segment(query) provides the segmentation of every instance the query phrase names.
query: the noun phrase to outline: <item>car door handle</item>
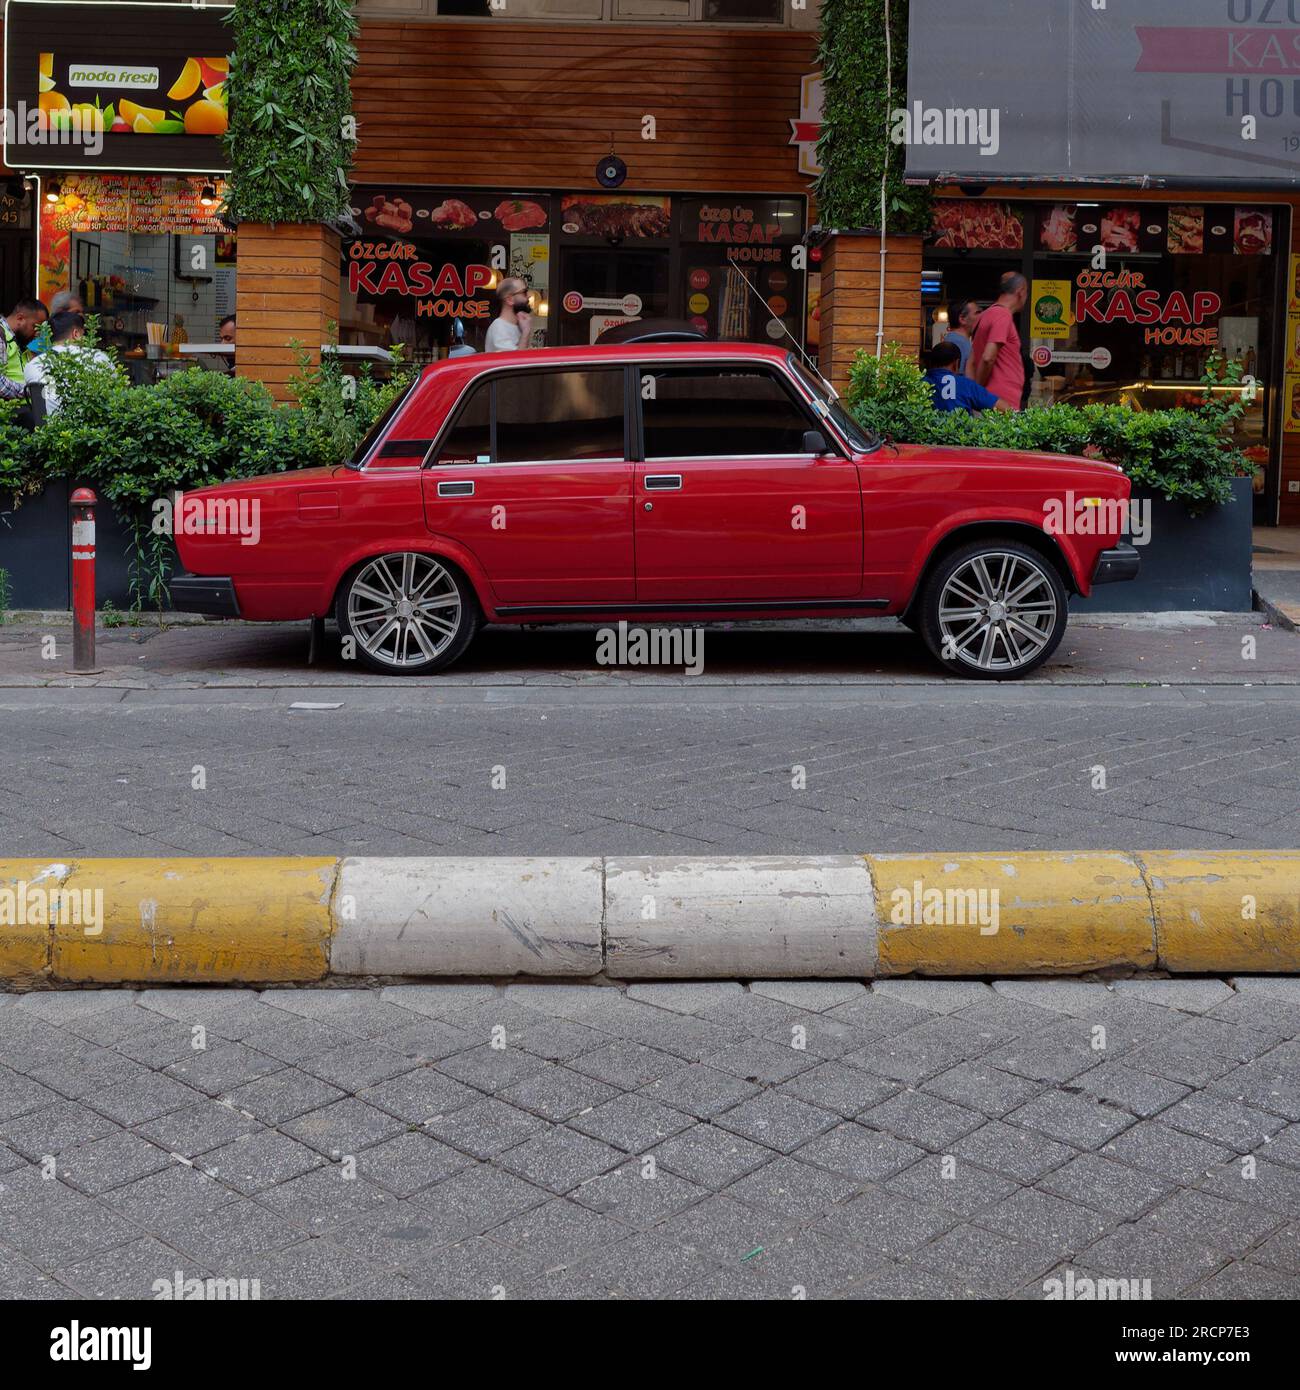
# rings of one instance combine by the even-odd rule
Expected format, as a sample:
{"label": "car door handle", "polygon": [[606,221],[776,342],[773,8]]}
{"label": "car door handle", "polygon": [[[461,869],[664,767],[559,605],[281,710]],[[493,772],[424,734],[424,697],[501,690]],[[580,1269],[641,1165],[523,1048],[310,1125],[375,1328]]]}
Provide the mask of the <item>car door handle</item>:
{"label": "car door handle", "polygon": [[659,490],[680,490],[682,486],[682,475],[646,475],[643,480],[646,491]]}
{"label": "car door handle", "polygon": [[439,481],[437,489],[439,497],[462,497],[475,495],[475,483],[472,479],[462,481]]}

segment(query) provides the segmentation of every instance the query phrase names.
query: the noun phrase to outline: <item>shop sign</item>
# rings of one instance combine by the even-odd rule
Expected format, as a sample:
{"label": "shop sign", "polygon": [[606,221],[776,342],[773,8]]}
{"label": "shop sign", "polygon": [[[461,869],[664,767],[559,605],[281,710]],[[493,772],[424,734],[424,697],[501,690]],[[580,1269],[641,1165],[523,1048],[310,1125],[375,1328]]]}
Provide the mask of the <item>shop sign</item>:
{"label": "shop sign", "polygon": [[625,194],[612,195],[579,194],[563,196],[561,206],[561,230],[568,235],[596,236],[621,240],[632,239],[660,239],[669,237],[672,231],[671,200],[665,196]]}
{"label": "shop sign", "polygon": [[1040,368],[1044,368],[1055,363],[1060,364],[1089,365],[1097,370],[1105,370],[1111,365],[1112,357],[1110,350],[1104,347],[1099,347],[1090,351],[1060,351],[1045,345],[1034,349],[1032,356],[1033,363]]}
{"label": "shop sign", "polygon": [[416,316],[483,318],[490,317],[490,303],[485,300],[475,300],[473,296],[490,285],[494,276],[491,267],[483,264],[469,264],[463,269],[449,262],[435,270],[433,263],[419,258],[421,252],[411,243],[376,243],[357,240],[349,246],[348,289],[352,295],[362,292],[378,297],[391,293],[418,298],[422,301],[416,306]]}
{"label": "shop sign", "polygon": [[1209,290],[1195,291],[1190,296],[1179,290],[1165,295],[1147,287],[1145,274],[1134,271],[1100,271],[1084,270],[1077,276],[1074,312],[1078,323],[1096,322],[1106,324],[1122,322],[1145,327],[1144,341],[1148,344],[1167,346],[1215,345],[1219,338],[1218,328],[1204,326],[1207,319],[1217,316],[1222,308],[1221,296]]}
{"label": "shop sign", "polygon": [[1031,336],[1035,338],[1063,338],[1068,336],[1072,320],[1070,310],[1073,289],[1071,281],[1054,279],[1035,279],[1032,284],[1032,321]]}
{"label": "shop sign", "polygon": [[[907,99],[946,111],[1002,110],[999,146],[995,154],[971,145],[907,146],[908,180],[973,178],[982,184],[999,183],[999,175],[1085,183],[1131,176],[1199,183],[1234,180],[1250,188],[1300,185],[1300,47],[1300,4],[1295,0],[1147,0],[1127,5],[1095,0],[1001,0],[995,5],[954,5],[951,0],[911,0]],[[1008,105],[1008,81],[1011,74],[1016,99]]]}
{"label": "shop sign", "polygon": [[587,297],[576,291],[570,291],[564,296],[563,305],[566,312],[575,314],[587,310],[605,312],[612,312],[629,317],[638,316],[643,306],[641,298],[635,294],[629,294],[620,298],[608,297]]}
{"label": "shop sign", "polygon": [[824,99],[824,82],[822,72],[818,71],[801,77],[799,117],[790,119],[792,130],[789,145],[798,147],[798,167],[800,174],[814,178],[824,172],[816,157],[816,145],[821,133]]}
{"label": "shop sign", "polygon": [[220,172],[229,167],[222,140],[228,129],[227,83],[231,32],[225,22],[234,5],[212,0],[200,4],[84,3],[79,0],[10,0],[5,9],[4,156],[9,166],[33,169],[114,169],[143,172]]}

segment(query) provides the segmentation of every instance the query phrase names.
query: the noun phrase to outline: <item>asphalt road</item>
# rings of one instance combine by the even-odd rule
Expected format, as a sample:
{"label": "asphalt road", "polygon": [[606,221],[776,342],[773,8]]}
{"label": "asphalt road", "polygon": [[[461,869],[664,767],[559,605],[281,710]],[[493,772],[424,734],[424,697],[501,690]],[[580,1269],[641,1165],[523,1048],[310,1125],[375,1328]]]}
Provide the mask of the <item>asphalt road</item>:
{"label": "asphalt road", "polygon": [[376,687],[0,689],[0,843],[8,854],[111,855],[318,853],[396,854],[849,852],[1037,848],[1293,848],[1300,843],[1300,691],[1295,686],[1105,687],[831,684],[813,678],[738,685],[663,685],[650,676],[594,685],[388,683]]}

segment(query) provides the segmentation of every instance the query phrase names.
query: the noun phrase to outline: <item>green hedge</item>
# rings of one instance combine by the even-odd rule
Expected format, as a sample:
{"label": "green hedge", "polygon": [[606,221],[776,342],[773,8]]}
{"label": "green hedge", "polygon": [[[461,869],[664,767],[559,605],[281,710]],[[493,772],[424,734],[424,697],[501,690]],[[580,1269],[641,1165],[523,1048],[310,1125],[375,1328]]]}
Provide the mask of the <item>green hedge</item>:
{"label": "green hedge", "polygon": [[[852,365],[845,405],[866,428],[900,443],[970,446],[1098,457],[1120,465],[1135,484],[1197,508],[1230,501],[1232,478],[1251,474],[1252,466],[1231,438],[1230,427],[1245,409],[1239,395],[1205,391],[1204,404],[1197,410],[1138,411],[1122,405],[1055,406],[1021,412],[991,411],[975,414],[935,411],[931,388],[917,362],[891,344],[879,360],[863,351]],[[1238,384],[1241,379],[1241,366],[1211,358],[1202,385]]]}
{"label": "green hedge", "polygon": [[227,183],[226,214],[235,221],[307,223],[332,221],[350,209],[348,178],[356,138],[349,80],[357,57],[354,40],[359,27],[350,0],[254,0],[238,4],[227,20],[233,31],[232,63],[227,85],[231,121],[224,141],[231,168]]}
{"label": "green hedge", "polygon": [[399,371],[387,383],[374,382],[367,369],[360,378],[345,378],[335,358],[313,367],[301,353],[299,371],[290,386],[298,405],[278,408],[263,384],[194,367],[145,386],[130,386],[118,366],[102,367],[74,354],[52,353],[49,370],[60,399],[60,410],[32,431],[14,424],[15,403],[0,403],[0,497],[20,501],[56,478],[75,479],[93,486],[100,498],[111,501],[132,532],[131,582],[134,607],[163,606],[172,551],[169,537],[153,534],[154,501],[176,491],[293,468],[337,465],[345,460],[409,378]]}
{"label": "green hedge", "polygon": [[904,182],[906,147],[890,143],[891,112],[907,106],[908,0],[891,0],[889,33],[892,47],[892,86],[886,82],[885,0],[823,0],[818,61],[824,76],[824,107],[817,154],[824,171],[814,185],[821,225],[841,229],[879,228],[881,217],[881,180],[885,173],[885,210],[888,231],[916,233],[929,230],[932,195],[928,187],[908,187]]}

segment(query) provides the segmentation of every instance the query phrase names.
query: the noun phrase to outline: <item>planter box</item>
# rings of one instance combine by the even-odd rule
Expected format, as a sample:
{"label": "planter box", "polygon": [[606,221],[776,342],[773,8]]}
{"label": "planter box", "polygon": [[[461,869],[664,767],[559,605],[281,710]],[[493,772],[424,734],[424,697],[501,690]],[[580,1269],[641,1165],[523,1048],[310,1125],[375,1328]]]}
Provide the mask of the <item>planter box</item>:
{"label": "planter box", "polygon": [[[15,508],[12,497],[0,496],[0,567],[8,571],[12,609],[69,610],[71,606],[71,518],[68,502],[73,486],[64,479],[49,482],[40,494],[27,497]],[[96,577],[97,607],[107,600],[123,611],[130,607],[129,578],[129,532],[111,504],[101,499],[96,508]]]}
{"label": "planter box", "polygon": [[1136,581],[1098,586],[1089,599],[1071,598],[1072,612],[1205,611],[1249,612],[1252,608],[1252,531],[1253,491],[1251,478],[1232,479],[1233,501],[1193,517],[1182,502],[1171,502],[1137,489],[1133,497],[1150,503],[1150,540],[1139,548],[1142,569]]}

